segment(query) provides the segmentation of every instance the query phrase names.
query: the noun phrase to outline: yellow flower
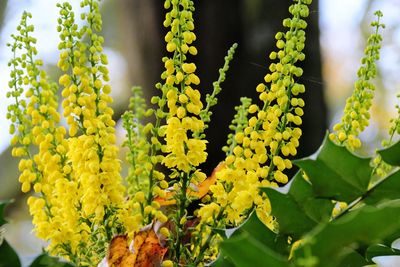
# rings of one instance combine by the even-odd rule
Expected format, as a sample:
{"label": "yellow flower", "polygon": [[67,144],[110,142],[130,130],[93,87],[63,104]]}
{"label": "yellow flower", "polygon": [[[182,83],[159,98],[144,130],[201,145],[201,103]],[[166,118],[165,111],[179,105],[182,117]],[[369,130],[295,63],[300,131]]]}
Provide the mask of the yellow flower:
{"label": "yellow flower", "polygon": [[[225,161],[227,168],[218,172],[216,185],[210,187],[214,202],[220,206],[229,225],[237,225],[241,223],[249,210],[255,207],[259,216],[265,224],[272,228],[274,227],[273,221],[270,215],[270,206],[267,196],[259,193],[258,188],[266,185],[271,186],[276,184],[273,180],[282,184],[287,183],[288,178],[284,171],[292,167],[290,160],[286,158],[290,155],[296,155],[301,133],[300,127],[302,120],[304,101],[298,96],[305,91],[304,85],[297,83],[294,79],[302,75],[302,69],[296,66],[298,62],[304,60],[304,48],[305,34],[304,29],[306,24],[302,17],[306,17],[308,6],[302,2],[297,2],[288,9],[294,18],[284,20],[284,26],[289,29],[286,33],[280,32],[276,35],[276,45],[279,51],[270,53],[270,59],[278,61],[271,64],[269,68],[271,72],[264,77],[265,82],[257,85],[256,90],[260,95],[261,105],[253,104],[243,101],[233,122],[235,133],[231,135],[225,150],[227,154]],[[199,214],[203,214],[201,218],[203,223],[210,224],[210,213],[201,210],[208,210],[210,203],[199,209]]]}
{"label": "yellow flower", "polygon": [[[48,250],[53,254],[64,256],[78,265],[85,262],[97,262],[102,256],[96,253],[105,250],[110,232],[115,233],[125,226],[130,231],[139,228],[139,224],[132,220],[131,208],[124,203],[124,189],[121,182],[119,162],[117,158],[118,150],[115,145],[115,123],[112,119],[113,110],[107,106],[113,101],[110,95],[110,86],[104,83],[108,81],[107,58],[101,53],[104,40],[97,32],[101,29],[101,17],[99,13],[99,3],[95,0],[82,2],[82,6],[89,6],[90,14],[82,14],[90,18],[88,26],[84,26],[90,43],[86,44],[75,23],[71,7],[68,3],[58,4],[62,15],[59,21],[59,30],[63,36],[59,47],[62,51],[58,65],[63,72],[58,82],[63,88],[62,92],[64,115],[69,126],[70,137],[66,138],[67,130],[59,125],[61,116],[58,112],[58,102],[55,93],[58,89],[56,84],[50,83],[46,73],[40,69],[41,60],[30,61],[25,59],[35,57],[34,38],[23,37],[33,31],[33,27],[27,23],[28,13],[24,13],[19,30],[22,38],[15,36],[14,49],[23,49],[21,58],[13,59],[24,62],[22,72],[15,73],[12,79],[22,79],[27,87],[26,94],[27,100],[19,99],[22,89],[13,95],[17,102],[8,108],[14,113],[18,108],[21,112],[9,114],[15,124],[9,129],[14,135],[12,143],[19,146],[13,149],[13,156],[28,156],[19,165],[23,193],[34,189],[34,196],[27,199],[36,235],[49,242]],[[37,147],[36,154],[29,150],[30,144]],[[104,221],[110,222],[104,225]]]}
{"label": "yellow flower", "polygon": [[378,33],[379,29],[384,27],[384,24],[380,23],[380,19],[382,15],[380,12],[376,13],[378,20],[372,24],[376,30],[376,34],[372,34],[367,41],[367,46],[365,50],[365,55],[362,60],[362,65],[357,72],[358,80],[355,82],[353,94],[347,99],[346,104],[341,122],[336,124],[333,128],[334,132],[329,135],[330,139],[343,145],[352,150],[361,147],[361,142],[358,137],[358,136],[369,124],[370,115],[369,110],[372,104],[375,87],[370,80],[376,77],[377,73],[377,69],[376,62],[379,58],[379,51],[382,38]]}

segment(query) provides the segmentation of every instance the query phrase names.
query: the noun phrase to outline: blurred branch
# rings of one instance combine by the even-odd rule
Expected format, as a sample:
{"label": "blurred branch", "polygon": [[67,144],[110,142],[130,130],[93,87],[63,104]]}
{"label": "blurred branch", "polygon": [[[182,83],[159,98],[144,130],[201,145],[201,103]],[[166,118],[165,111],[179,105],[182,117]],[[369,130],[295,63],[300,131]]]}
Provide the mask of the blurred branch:
{"label": "blurred branch", "polygon": [[1,29],[4,23],[5,16],[7,4],[8,4],[8,0],[0,0],[0,29]]}
{"label": "blurred branch", "polygon": [[18,172],[17,162],[11,155],[11,149],[9,146],[4,152],[0,154],[0,160],[2,167],[0,170],[0,199],[15,198],[19,194],[20,190],[19,191]]}

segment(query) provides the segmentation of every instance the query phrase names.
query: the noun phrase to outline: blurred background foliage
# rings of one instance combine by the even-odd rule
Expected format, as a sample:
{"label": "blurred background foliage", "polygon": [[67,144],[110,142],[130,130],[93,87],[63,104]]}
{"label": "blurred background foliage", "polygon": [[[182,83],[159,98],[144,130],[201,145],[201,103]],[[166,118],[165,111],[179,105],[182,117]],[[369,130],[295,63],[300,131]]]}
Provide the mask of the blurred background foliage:
{"label": "blurred background foliage", "polygon": [[[304,74],[300,82],[306,84],[306,106],[303,121],[303,134],[298,157],[309,155],[318,148],[328,127],[341,116],[345,98],[350,94],[356,75],[356,71],[365,41],[370,32],[369,24],[375,9],[381,9],[384,14],[383,20],[387,27],[383,34],[382,58],[379,64],[379,77],[376,82],[377,90],[371,125],[361,137],[368,145],[359,153],[370,153],[386,133],[389,119],[393,114],[400,83],[400,52],[400,7],[397,0],[367,0],[347,1],[314,0],[311,9],[306,47],[306,59],[303,64]],[[274,33],[282,29],[281,22],[288,14],[287,9],[291,0],[197,0],[196,22],[197,46],[199,54],[194,60],[198,67],[203,95],[212,91],[212,84],[218,77],[218,68],[222,66],[227,49],[236,41],[239,47],[226,79],[207,134],[209,142],[208,146],[209,160],[202,168],[209,174],[223,157],[221,148],[225,143],[229,125],[234,113],[234,106],[238,104],[241,96],[256,98],[255,88],[268,71],[269,53],[275,49]],[[105,43],[110,63],[111,81],[113,89],[115,120],[127,109],[131,85],[141,85],[147,98],[157,93],[153,85],[159,81],[163,66],[161,59],[165,52],[163,38],[165,32],[161,25],[164,17],[163,0],[104,0],[102,6]],[[0,93],[0,114],[4,115],[0,120],[1,131],[0,178],[0,199],[13,198],[17,201],[7,210],[11,223],[6,227],[8,239],[23,256],[40,253],[41,245],[30,233],[32,228],[25,202],[27,196],[23,196],[18,183],[17,162],[10,155],[8,132],[8,124],[4,119],[7,102],[5,95],[8,79],[7,61],[11,55],[6,46],[10,34],[15,29],[23,9],[33,12],[38,40],[39,56],[47,63],[46,67],[54,80],[58,80],[59,71],[55,65],[57,61],[57,37],[56,26],[57,10],[52,0],[0,0]],[[119,125],[119,141],[123,141],[124,133]],[[73,4],[77,11],[79,0],[72,0]]]}

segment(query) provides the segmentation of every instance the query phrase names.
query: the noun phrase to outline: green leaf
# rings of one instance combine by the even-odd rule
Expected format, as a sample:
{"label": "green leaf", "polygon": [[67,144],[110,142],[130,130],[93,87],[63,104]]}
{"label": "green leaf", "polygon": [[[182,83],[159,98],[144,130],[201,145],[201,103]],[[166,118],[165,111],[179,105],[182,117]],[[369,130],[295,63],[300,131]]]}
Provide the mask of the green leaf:
{"label": "green leaf", "polygon": [[261,222],[256,213],[257,212],[252,212],[249,218],[233,233],[231,237],[236,237],[242,235],[247,235],[251,236],[264,245],[273,250],[280,253],[289,253],[289,250],[286,236],[278,235],[272,231],[265,225]]}
{"label": "green leaf", "polygon": [[242,234],[228,239],[222,242],[220,246],[222,253],[232,260],[235,266],[242,267],[267,266],[282,267],[286,267],[290,266],[288,263],[286,258],[273,251],[264,245],[255,238],[248,233],[242,233]]}
{"label": "green leaf", "polygon": [[234,267],[235,265],[230,261],[228,257],[227,257],[222,253],[220,253],[217,259],[211,265],[211,266],[216,267]]}
{"label": "green leaf", "polygon": [[384,200],[391,200],[400,199],[400,171],[397,171],[382,180],[369,190],[365,197],[363,201],[368,204],[375,204],[383,201]]}
{"label": "green leaf", "polygon": [[288,193],[285,194],[280,192],[273,188],[262,188],[261,190],[266,193],[271,203],[272,213],[277,219],[279,226],[279,232],[282,234],[292,235],[295,239],[299,239],[303,234],[309,231],[319,223],[329,221],[333,207],[333,203],[329,200],[325,199],[318,199],[314,196],[311,184],[305,180],[299,171],[288,186],[290,186]]}
{"label": "green leaf", "polygon": [[272,211],[272,215],[276,217],[279,224],[279,232],[284,234],[293,235],[296,239],[300,238],[302,234],[308,231],[313,228],[317,224],[306,215],[306,214],[302,212],[301,207],[293,199],[290,195],[283,194],[271,188],[265,188],[261,190],[267,194],[269,199],[271,203]]}
{"label": "green leaf", "polygon": [[9,204],[13,202],[13,200],[0,200],[0,227],[7,223],[7,222],[4,217],[4,213],[5,207]]}
{"label": "green leaf", "polygon": [[303,176],[301,172],[298,172],[294,177],[290,185],[289,193],[293,198],[301,207],[305,214],[314,221],[319,223],[328,221],[331,217],[332,211],[334,204],[329,200],[317,198],[315,197],[312,186]]}
{"label": "green leaf", "polygon": [[76,266],[70,263],[59,261],[61,260],[55,257],[52,257],[45,253],[44,253],[40,255],[31,263],[32,264],[28,267],[74,267]]}
{"label": "green leaf", "polygon": [[3,240],[3,241],[0,246],[0,267],[20,267],[21,265],[20,261],[18,256],[14,250],[8,243],[6,240]]}
{"label": "green leaf", "polygon": [[[20,260],[14,249],[10,246],[8,242],[1,236],[0,237],[0,267],[17,267],[21,266]],[[9,204],[13,202],[13,200],[0,200],[0,227],[1,227],[8,222],[4,219],[4,213],[5,207]]]}
{"label": "green leaf", "polygon": [[379,150],[378,152],[384,161],[389,164],[395,166],[400,166],[400,141],[395,144],[385,149]]}
{"label": "green leaf", "polygon": [[392,246],[390,245],[395,241],[400,238],[400,229],[398,229],[398,230],[392,233],[391,235],[387,236],[383,242],[380,243],[383,244],[384,244],[388,246]]}
{"label": "green leaf", "polygon": [[369,164],[371,158],[362,158],[353,154],[344,147],[335,144],[326,136],[322,145],[314,155],[306,158],[294,161],[295,164],[305,171],[312,184],[315,195],[319,197],[332,199],[349,203],[355,200],[366,192],[371,177],[372,169]]}
{"label": "green leaf", "polygon": [[318,226],[305,237],[302,247],[298,248],[295,252],[295,258],[301,260],[311,254],[319,260],[317,266],[331,267],[338,266],[336,265],[354,250],[349,249],[362,245],[368,245],[375,244],[389,236],[400,229],[400,201],[392,201],[377,207],[369,206],[365,206],[347,213],[335,220],[324,225]]}
{"label": "green leaf", "polygon": [[261,222],[257,215],[255,211],[253,211],[245,222],[237,228],[237,229],[232,235],[232,237],[238,236],[239,234],[248,233],[251,235],[255,236],[259,241],[263,242],[264,240],[265,244],[271,244],[273,243],[276,236],[277,235],[273,232]]}
{"label": "green leaf", "polygon": [[366,261],[365,258],[360,255],[360,254],[353,250],[350,250],[352,251],[348,253],[337,266],[344,267],[362,267],[368,264],[369,262]]}
{"label": "green leaf", "polygon": [[224,267],[235,266],[278,266],[287,266],[287,260],[289,253],[289,246],[287,240],[287,236],[278,235],[272,231],[262,223],[255,212],[252,212],[247,220],[242,225],[238,227],[230,237],[221,243],[221,253],[217,261],[211,266],[220,266]]}
{"label": "green leaf", "polygon": [[400,250],[383,245],[379,244],[377,244],[370,246],[366,251],[366,258],[372,262],[372,258],[378,256],[398,255],[400,255]]}

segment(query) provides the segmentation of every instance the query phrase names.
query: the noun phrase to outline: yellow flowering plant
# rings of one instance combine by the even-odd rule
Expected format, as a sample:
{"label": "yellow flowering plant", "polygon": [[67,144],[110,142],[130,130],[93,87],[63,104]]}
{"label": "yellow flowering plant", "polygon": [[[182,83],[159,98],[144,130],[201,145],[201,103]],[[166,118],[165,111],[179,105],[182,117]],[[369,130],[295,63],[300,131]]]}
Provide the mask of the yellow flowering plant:
{"label": "yellow flowering plant", "polygon": [[[389,139],[374,160],[357,156],[352,151],[362,145],[358,135],[367,127],[374,88],[371,79],[375,77],[381,39],[378,31],[385,26],[380,21],[382,14],[377,12],[378,21],[371,23],[375,30],[369,39],[353,94],[347,102],[343,118],[327,136],[316,155],[293,162],[290,157],[296,156],[300,138],[304,101],[301,97],[306,87],[298,81],[304,71],[297,64],[303,60],[310,0],[295,0],[289,8],[290,18],[282,20],[285,30],[275,35],[277,51],[271,52],[269,71],[255,89],[260,95],[257,103],[243,97],[231,125],[232,132],[223,151],[227,154],[209,177],[199,168],[207,159],[205,131],[237,45],[229,49],[212,93],[203,100],[199,88],[200,82],[193,59],[196,54],[193,13],[195,9],[193,0],[164,0],[164,7],[167,11],[163,25],[169,30],[164,38],[167,55],[162,60],[165,68],[156,87],[160,93],[149,100],[153,107],[148,107],[140,87],[134,87],[128,111],[123,114],[122,123],[126,136],[124,143],[129,170],[126,177],[122,177],[115,131],[107,57],[103,52],[102,22],[98,0],[81,0],[83,26],[79,27],[70,3],[58,4],[59,60],[57,65],[62,73],[57,83],[51,82],[35,49],[34,26],[29,24],[30,14],[25,12],[9,46],[14,57],[9,62],[11,74],[7,96],[15,101],[8,108],[7,118],[11,121],[10,131],[13,156],[21,158],[19,162],[21,190],[29,194],[28,203],[36,236],[48,242],[46,259],[49,266],[64,266],[55,257],[68,261],[68,266],[277,266],[365,266],[374,256],[399,253],[386,244],[399,236],[400,224],[399,144],[394,142],[394,136],[400,132],[399,118],[393,119]],[[287,171],[295,164],[301,169],[294,177],[288,177]],[[5,246],[12,251],[4,241],[0,247],[0,264]],[[13,266],[20,266],[18,258],[13,257]],[[1,213],[7,202],[1,202]],[[150,117],[152,122],[142,123]]]}

